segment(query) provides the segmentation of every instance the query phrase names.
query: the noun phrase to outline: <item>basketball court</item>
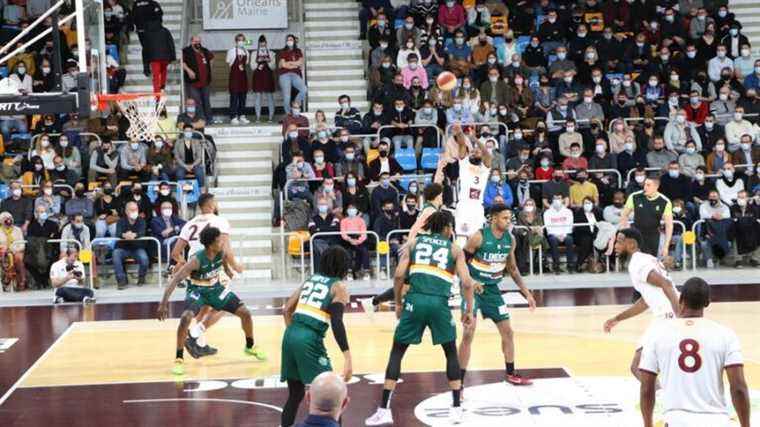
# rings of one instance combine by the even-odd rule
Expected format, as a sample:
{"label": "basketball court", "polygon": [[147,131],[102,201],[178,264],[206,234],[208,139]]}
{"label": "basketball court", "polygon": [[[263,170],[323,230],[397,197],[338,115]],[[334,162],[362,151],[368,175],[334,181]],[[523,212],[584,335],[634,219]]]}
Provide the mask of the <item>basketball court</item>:
{"label": "basketball court", "polygon": [[[0,309],[3,334],[16,333],[19,340],[0,356],[2,397],[0,413],[5,425],[101,425],[117,419],[133,425],[177,425],[186,420],[207,420],[203,425],[276,426],[288,391],[279,380],[280,341],[285,327],[279,311],[282,299],[264,301],[247,301],[254,314],[254,336],[267,352],[270,360],[258,363],[243,355],[243,337],[236,317],[226,317],[207,333],[209,342],[220,349],[217,355],[200,359],[187,359],[185,376],[179,380],[171,374],[177,319],[161,322],[153,319],[155,304],[145,303]],[[532,313],[520,306],[512,309],[516,338],[518,371],[537,379],[533,386],[516,388],[503,382],[503,359],[500,353],[498,332],[490,322],[481,322],[476,338],[465,391],[466,426],[528,425],[533,426],[639,426],[638,383],[629,375],[628,366],[637,340],[649,322],[646,315],[621,323],[609,336],[602,332],[603,321],[621,311],[622,305],[582,305],[584,297],[577,299],[578,306],[545,306]],[[374,410],[380,391],[395,323],[393,312],[386,311],[367,316],[355,301],[345,320],[354,359],[354,376],[348,389],[352,400],[343,425],[358,426]],[[424,426],[446,421],[450,399],[445,378],[443,354],[425,338],[422,345],[410,348],[402,368],[402,381],[392,401],[397,426]],[[732,302],[755,285],[716,287],[715,303],[708,309],[709,317],[734,328],[744,346],[745,370],[756,408],[760,401],[760,334],[755,325],[760,302]],[[342,369],[342,357],[330,336],[326,341],[335,370]],[[567,291],[545,291],[541,298],[549,305],[567,297]],[[597,290],[614,294],[616,302],[623,305],[630,297],[626,290]],[[171,311],[177,316],[181,306],[175,302]]]}

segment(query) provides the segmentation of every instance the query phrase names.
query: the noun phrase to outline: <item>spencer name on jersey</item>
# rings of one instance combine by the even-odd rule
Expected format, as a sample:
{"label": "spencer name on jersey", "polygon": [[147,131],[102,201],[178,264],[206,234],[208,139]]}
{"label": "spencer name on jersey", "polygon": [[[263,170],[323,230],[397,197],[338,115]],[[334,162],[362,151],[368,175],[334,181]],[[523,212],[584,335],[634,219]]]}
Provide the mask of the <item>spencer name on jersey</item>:
{"label": "spencer name on jersey", "polygon": [[438,234],[419,235],[416,239],[410,254],[411,263],[409,269],[410,293],[419,293],[423,294],[449,297],[454,279],[454,271],[455,263],[451,251],[451,241]]}

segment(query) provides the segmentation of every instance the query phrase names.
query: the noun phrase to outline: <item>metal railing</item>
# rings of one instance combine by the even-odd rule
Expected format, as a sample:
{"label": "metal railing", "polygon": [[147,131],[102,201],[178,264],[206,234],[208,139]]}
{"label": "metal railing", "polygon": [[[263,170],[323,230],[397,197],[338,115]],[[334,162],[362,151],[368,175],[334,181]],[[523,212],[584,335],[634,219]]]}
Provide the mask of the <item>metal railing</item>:
{"label": "metal railing", "polygon": [[[441,131],[439,127],[431,124],[408,124],[406,129],[411,129],[430,128],[435,129],[437,137],[437,146],[438,148],[442,147],[442,136]],[[381,132],[386,129],[404,130],[393,125],[381,125],[377,130],[375,135],[378,139],[381,138]],[[414,135],[409,135],[413,138],[414,138]],[[414,146],[414,144],[411,145]]]}
{"label": "metal railing", "polygon": [[[387,233],[385,242],[390,242],[391,236],[396,234],[400,235],[407,234],[412,230],[410,229],[395,229]],[[386,269],[387,275],[390,279],[392,277],[391,272],[391,252],[390,246],[386,255]],[[400,246],[399,250],[402,248]]]}
{"label": "metal railing", "polygon": [[[30,146],[27,153],[27,159],[31,160],[31,154],[36,148],[36,142],[39,138],[43,136],[53,137],[68,136],[65,132],[61,133],[42,133],[33,135],[30,141]],[[97,140],[99,145],[103,144],[100,135],[94,133],[88,132],[79,132],[77,133],[81,138],[82,136],[93,137]],[[52,149],[52,143],[51,146]]]}
{"label": "metal railing", "polygon": [[[371,230],[367,230],[362,232],[339,232],[341,231],[333,232],[318,232],[311,235],[309,240],[310,248],[310,263],[311,271],[314,272],[314,251],[313,242],[315,237],[328,236],[342,236],[343,234],[354,235],[359,235],[374,236],[376,240],[376,244],[380,242],[378,234]],[[379,277],[380,269],[380,256],[379,252],[375,249],[376,260],[376,264],[375,268],[377,277]]]}
{"label": "metal railing", "polygon": [[[158,278],[158,284],[161,289],[163,286],[162,266],[161,253],[161,244],[159,240],[154,237],[146,236],[133,239],[126,239],[114,237],[106,237],[96,238],[91,241],[91,247],[95,246],[101,242],[110,242],[114,241],[118,243],[120,241],[132,242],[141,241],[150,241],[155,242],[158,256],[157,259],[158,270],[157,274]],[[90,262],[90,273],[92,277],[93,271],[93,266]]]}
{"label": "metal railing", "polygon": [[[69,190],[72,195],[74,194],[74,188],[71,186],[67,184],[53,184],[53,188],[64,188],[68,190]],[[20,184],[21,189],[22,188],[41,188],[41,184]]]}
{"label": "metal railing", "polygon": [[[487,122],[471,122],[469,123],[456,123],[448,124],[445,129],[444,137],[446,142],[452,137],[450,131],[454,126],[467,127],[478,127],[487,126],[490,128],[494,126],[498,128],[503,128],[505,136],[509,131],[508,127],[505,123],[497,122],[493,123]],[[497,133],[501,135],[501,132]]]}
{"label": "metal railing", "polygon": [[[153,186],[158,187],[162,184],[166,184],[171,187],[175,187],[174,194],[179,193],[180,196],[178,201],[180,205],[180,214],[183,219],[187,219],[187,212],[188,208],[187,203],[187,196],[184,190],[181,189],[179,182],[173,181],[149,181],[147,182],[142,182],[141,185],[145,187],[151,187]],[[156,191],[157,196],[158,198],[158,191]]]}
{"label": "metal railing", "polygon": [[686,252],[686,244],[683,238],[683,232],[684,234],[687,230],[684,223],[682,221],[674,220],[672,222],[675,227],[676,225],[680,226],[682,231],[681,234],[682,256],[682,271],[686,271],[686,264],[685,260]]}
{"label": "metal railing", "polygon": [[[634,169],[631,169],[627,172],[626,177],[625,186],[627,187],[631,180],[631,178],[632,174],[636,172],[638,169],[636,168],[632,168]],[[662,171],[663,169],[662,168],[654,167],[645,167],[644,170],[648,176],[650,172]]]}

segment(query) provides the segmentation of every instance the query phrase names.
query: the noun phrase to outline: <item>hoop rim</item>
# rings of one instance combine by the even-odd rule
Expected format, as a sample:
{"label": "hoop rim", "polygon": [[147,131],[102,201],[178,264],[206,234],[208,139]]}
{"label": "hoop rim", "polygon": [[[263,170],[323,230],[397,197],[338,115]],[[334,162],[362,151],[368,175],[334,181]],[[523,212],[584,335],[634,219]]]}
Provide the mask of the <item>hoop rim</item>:
{"label": "hoop rim", "polygon": [[166,95],[161,92],[153,93],[155,92],[121,92],[123,93],[109,94],[96,94],[97,99],[101,102],[120,101],[128,101],[137,99],[141,98],[152,97],[154,98],[159,97],[163,97]]}

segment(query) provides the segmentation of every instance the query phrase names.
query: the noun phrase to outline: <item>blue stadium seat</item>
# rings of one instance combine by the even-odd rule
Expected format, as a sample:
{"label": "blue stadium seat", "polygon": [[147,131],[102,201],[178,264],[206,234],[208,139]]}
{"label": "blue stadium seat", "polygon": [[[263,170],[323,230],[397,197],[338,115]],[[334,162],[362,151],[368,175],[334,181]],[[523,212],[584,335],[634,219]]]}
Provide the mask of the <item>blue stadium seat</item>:
{"label": "blue stadium seat", "polygon": [[0,200],[4,200],[4,199],[8,198],[9,194],[9,186],[5,184],[0,184]]}
{"label": "blue stadium seat", "polygon": [[516,41],[516,52],[522,55],[522,54],[526,47],[530,42],[530,36],[525,35],[523,36],[519,36]]}
{"label": "blue stadium seat", "polygon": [[436,170],[440,154],[442,150],[441,148],[422,148],[421,163],[422,169],[427,170]]}
{"label": "blue stadium seat", "polygon": [[111,56],[117,61],[115,62],[120,62],[120,59],[117,45],[113,44],[110,44],[106,45],[106,53]]}
{"label": "blue stadium seat", "polygon": [[408,192],[408,187],[411,182],[416,180],[416,178],[406,177],[407,176],[403,176],[398,180],[398,185],[402,188],[403,192]]}
{"label": "blue stadium seat", "polygon": [[412,171],[416,171],[417,167],[417,163],[414,148],[402,148],[396,152],[394,156],[396,160],[404,171],[408,172]]}
{"label": "blue stadium seat", "polygon": [[181,201],[182,193],[186,185],[192,186],[192,190],[186,193],[185,192],[186,202],[189,205],[194,204],[198,202],[200,195],[200,189],[197,180],[193,179],[183,180],[178,181],[178,186],[176,192],[176,197],[178,201]]}
{"label": "blue stadium seat", "polygon": [[158,196],[157,189],[159,185],[159,183],[152,183],[148,185],[147,184],[147,189],[146,194],[149,199],[153,204],[155,203]]}
{"label": "blue stadium seat", "polygon": [[609,73],[604,76],[611,82],[613,79],[617,79],[621,81],[623,80],[623,76],[625,76],[621,73]]}
{"label": "blue stadium seat", "polygon": [[496,51],[499,47],[505,44],[505,40],[504,40],[503,36],[495,36],[497,37],[493,37],[492,42],[493,45]]}

